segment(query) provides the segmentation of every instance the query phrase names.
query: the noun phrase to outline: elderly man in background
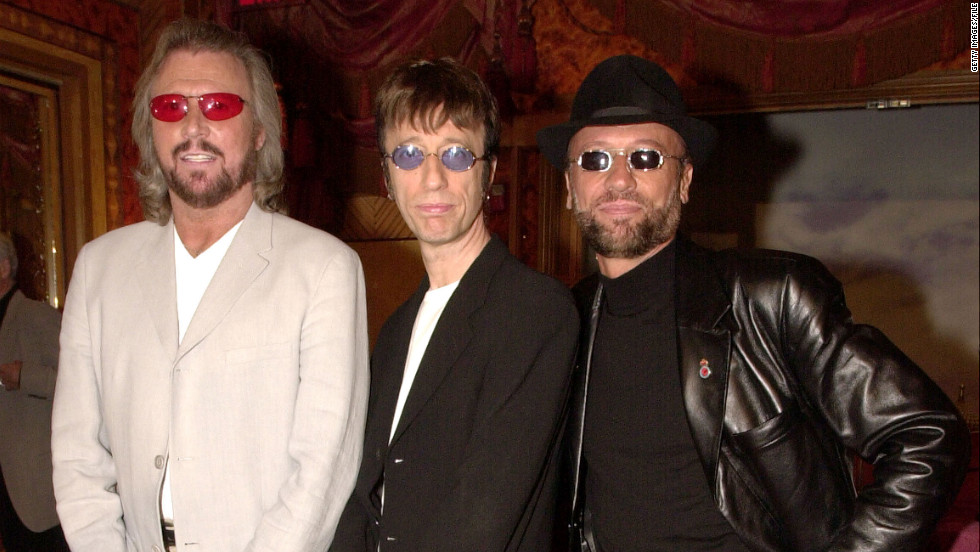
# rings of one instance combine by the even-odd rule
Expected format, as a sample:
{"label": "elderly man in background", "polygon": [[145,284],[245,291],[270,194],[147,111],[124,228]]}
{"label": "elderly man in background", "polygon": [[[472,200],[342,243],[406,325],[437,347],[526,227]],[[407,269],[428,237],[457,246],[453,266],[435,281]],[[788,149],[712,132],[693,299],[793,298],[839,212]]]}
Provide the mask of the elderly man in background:
{"label": "elderly man in background", "polygon": [[358,256],[338,239],[279,214],[283,161],[280,114],[272,77],[263,56],[241,36],[215,24],[182,19],[166,28],[136,88],[132,131],[142,156],[138,177],[146,221],[108,233],[85,246],[77,258],[66,301],[53,427],[54,486],[64,530],[74,552],[108,552],[170,550],[185,552],[319,552],[328,547],[360,463],[368,384],[364,283]]}
{"label": "elderly man in background", "polygon": [[7,234],[0,234],[0,473],[0,538],[6,552],[67,552],[68,548],[57,515],[51,479],[51,415],[58,360],[58,339],[61,317],[60,312],[43,302],[29,299],[17,288],[18,257],[13,241]]}
{"label": "elderly man in background", "polygon": [[[570,121],[540,130],[537,141],[548,160],[565,174],[569,204],[598,259],[599,272],[576,286],[585,328],[569,419],[574,536],[572,549],[599,552],[636,552],[662,550],[697,552],[915,551],[921,547],[963,480],[970,443],[965,423],[943,392],[878,330],[852,321],[840,283],[815,259],[792,253],[759,250],[711,252],[677,234],[682,204],[687,203],[694,173],[710,153],[716,132],[709,124],[688,116],[678,88],[667,72],[646,59],[623,55],[603,61],[586,77],[574,99]],[[848,457],[855,452],[874,465],[874,482],[855,494]]]}

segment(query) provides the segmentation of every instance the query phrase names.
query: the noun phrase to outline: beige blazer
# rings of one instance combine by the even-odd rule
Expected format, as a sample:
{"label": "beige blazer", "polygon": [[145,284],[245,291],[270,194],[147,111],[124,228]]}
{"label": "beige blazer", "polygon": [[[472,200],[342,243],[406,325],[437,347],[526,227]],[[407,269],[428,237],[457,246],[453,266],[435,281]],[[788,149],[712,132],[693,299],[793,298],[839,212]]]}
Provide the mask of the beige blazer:
{"label": "beige blazer", "polygon": [[169,456],[178,550],[183,552],[262,551],[321,551],[330,543],[342,508],[352,489],[360,461],[368,385],[368,357],[363,275],[357,254],[334,237],[278,214],[265,213],[253,205],[210,283],[179,347],[176,305],[173,226],[144,222],[116,230],[86,245],[78,256],[66,301],[52,433],[55,493],[64,532],[74,552],[150,551],[162,548],[158,495]]}
{"label": "beige blazer", "polygon": [[0,364],[22,360],[20,388],[14,391],[0,390],[0,464],[11,501],[24,526],[35,532],[41,532],[58,524],[52,485],[50,438],[52,399],[54,393],[58,359],[58,337],[61,313],[43,302],[30,300],[19,291],[15,291],[10,300],[0,333]]}

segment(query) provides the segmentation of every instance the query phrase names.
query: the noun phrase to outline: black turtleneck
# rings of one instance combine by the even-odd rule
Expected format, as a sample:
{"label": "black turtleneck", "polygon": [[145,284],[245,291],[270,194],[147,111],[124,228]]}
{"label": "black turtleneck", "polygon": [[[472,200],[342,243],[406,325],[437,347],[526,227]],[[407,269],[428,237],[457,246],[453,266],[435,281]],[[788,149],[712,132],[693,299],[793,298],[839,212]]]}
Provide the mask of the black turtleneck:
{"label": "black turtleneck", "polygon": [[587,465],[586,504],[591,514],[596,542],[600,552],[690,551],[745,551],[714,504],[687,422],[680,383],[676,337],[674,281],[675,247],[673,243],[619,278],[601,277],[605,295],[593,355],[586,413],[584,455]]}

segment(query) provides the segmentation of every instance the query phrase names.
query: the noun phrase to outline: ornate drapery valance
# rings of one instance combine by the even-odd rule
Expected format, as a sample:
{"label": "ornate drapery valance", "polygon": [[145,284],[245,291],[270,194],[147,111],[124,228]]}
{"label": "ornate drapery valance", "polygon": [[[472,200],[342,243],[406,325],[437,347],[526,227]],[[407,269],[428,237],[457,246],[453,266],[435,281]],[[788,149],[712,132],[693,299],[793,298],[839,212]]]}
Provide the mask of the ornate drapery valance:
{"label": "ornate drapery valance", "polygon": [[808,93],[852,89],[903,76],[939,62],[963,59],[969,45],[969,2],[958,0],[899,0],[879,3],[856,0],[809,0],[801,3],[781,0],[537,0],[535,8],[541,87],[560,95],[568,95],[597,61],[607,56],[626,51],[649,57],[665,64],[685,89],[719,87],[745,94]]}

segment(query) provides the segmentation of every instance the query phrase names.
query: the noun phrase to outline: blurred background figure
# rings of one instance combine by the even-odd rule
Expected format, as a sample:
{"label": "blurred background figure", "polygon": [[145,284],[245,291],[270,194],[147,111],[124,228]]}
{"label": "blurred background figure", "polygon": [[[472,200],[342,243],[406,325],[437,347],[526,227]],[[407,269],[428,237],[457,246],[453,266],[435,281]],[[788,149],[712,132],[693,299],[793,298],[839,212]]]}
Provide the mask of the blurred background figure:
{"label": "blurred background figure", "polygon": [[11,237],[0,233],[0,385],[0,471],[0,548],[10,552],[56,552],[68,550],[57,516],[53,491],[50,443],[52,398],[55,386],[59,348],[60,312],[45,303],[29,299],[16,287],[18,259]]}

